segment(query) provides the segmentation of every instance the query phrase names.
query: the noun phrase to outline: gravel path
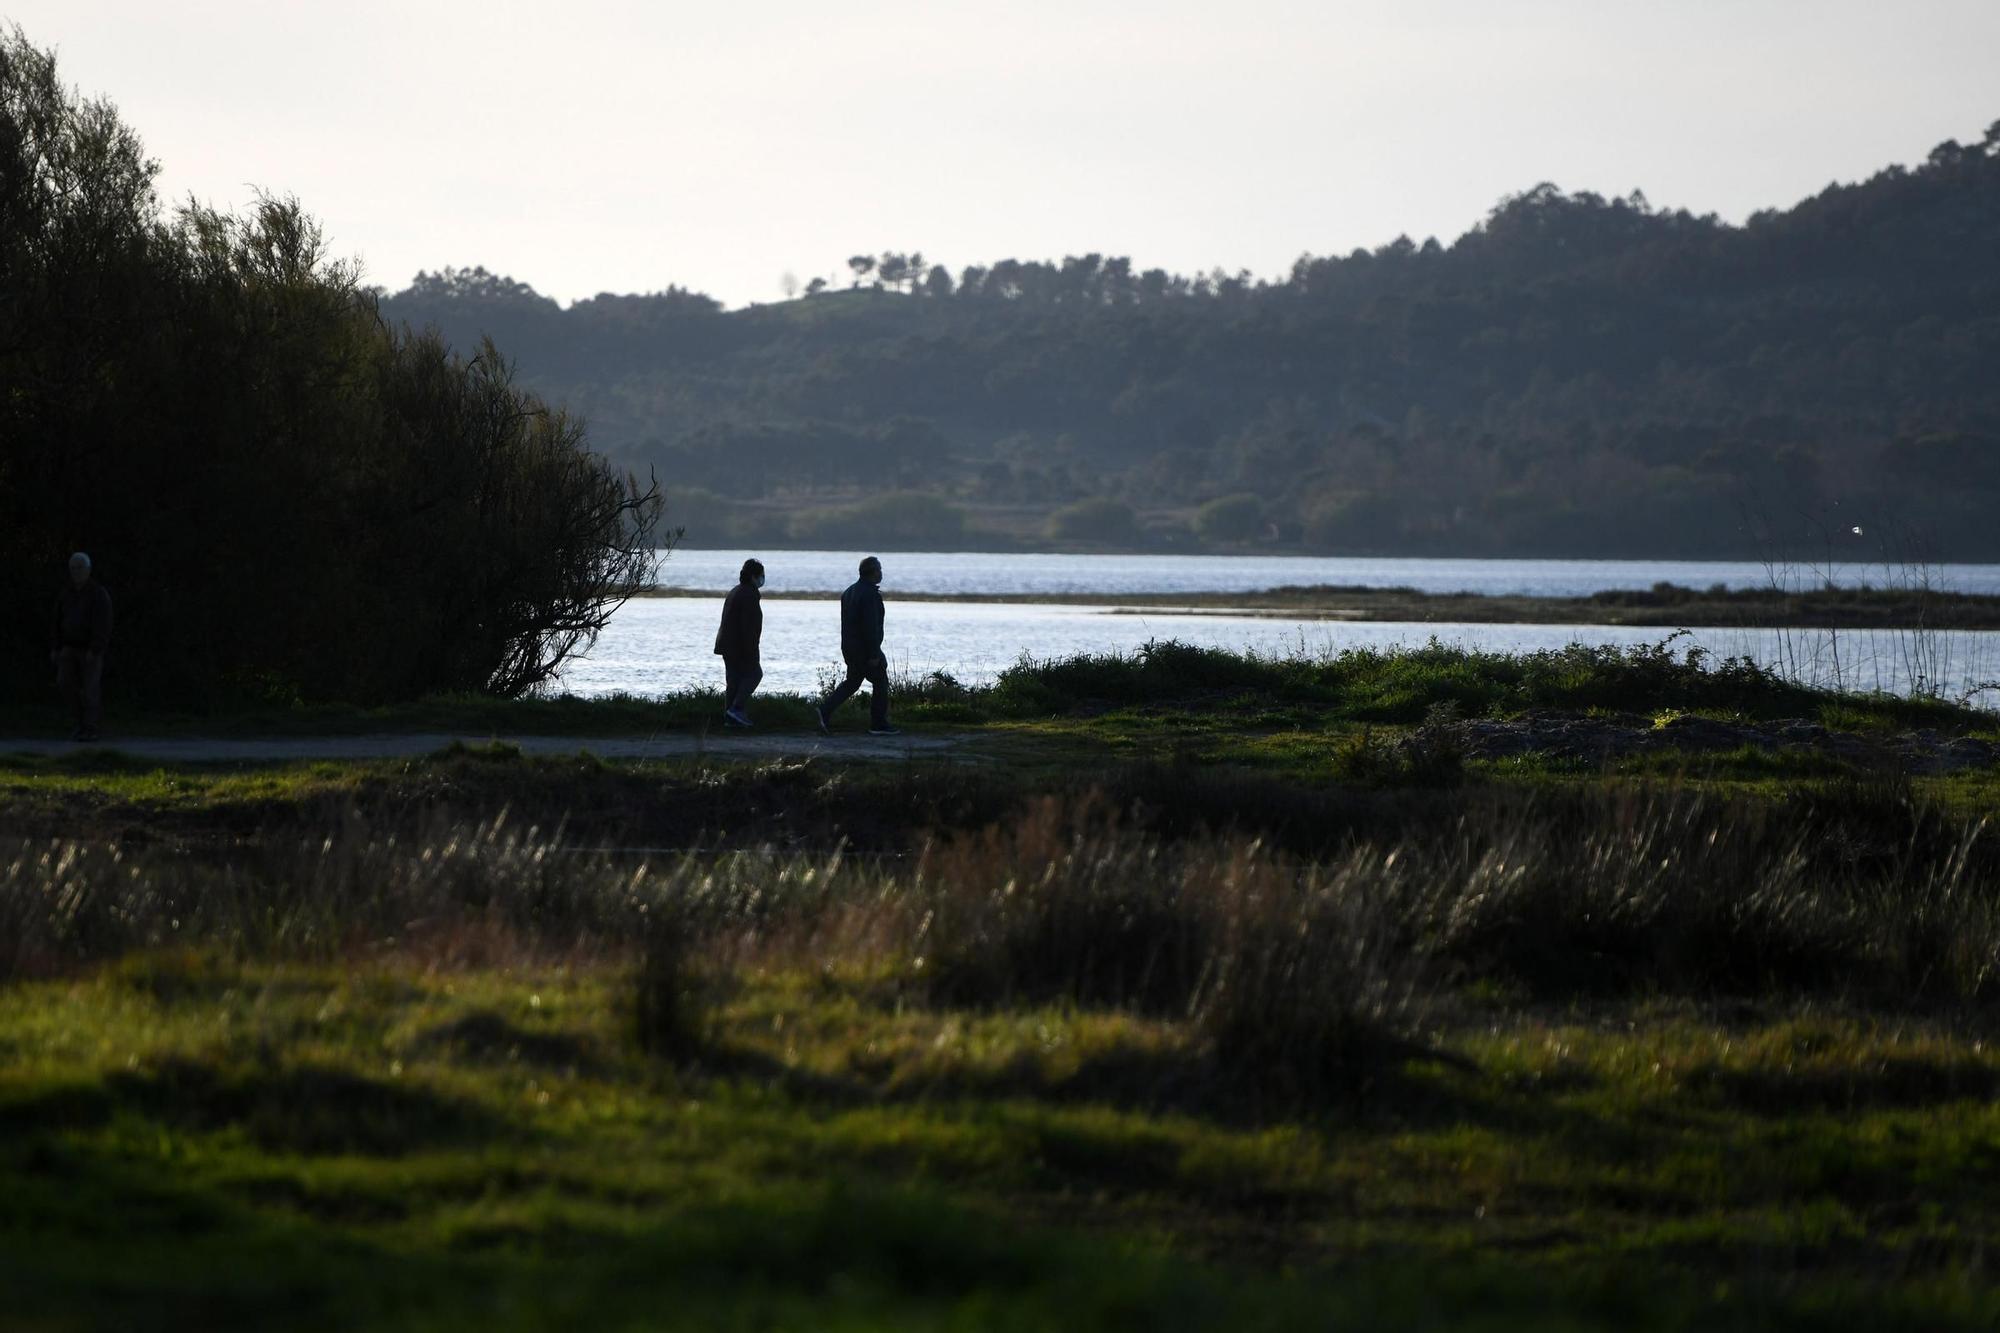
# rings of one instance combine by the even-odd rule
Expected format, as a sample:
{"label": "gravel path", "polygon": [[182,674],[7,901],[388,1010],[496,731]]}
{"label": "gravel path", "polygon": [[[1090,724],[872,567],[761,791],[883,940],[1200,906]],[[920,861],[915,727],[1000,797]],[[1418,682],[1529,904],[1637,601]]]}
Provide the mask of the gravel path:
{"label": "gravel path", "polygon": [[477,736],[446,733],[396,733],[337,736],[234,738],[172,737],[110,737],[92,746],[51,738],[0,738],[0,754],[71,755],[91,751],[106,751],[161,763],[242,762],[407,758],[429,755],[459,741],[476,747],[499,741],[529,754],[573,754],[583,750],[606,759],[650,759],[710,755],[751,758],[819,756],[844,759],[899,760],[948,756],[968,738],[960,735],[932,734],[877,737],[860,731],[823,736],[797,733],[720,732],[704,736],[679,732],[624,736]]}

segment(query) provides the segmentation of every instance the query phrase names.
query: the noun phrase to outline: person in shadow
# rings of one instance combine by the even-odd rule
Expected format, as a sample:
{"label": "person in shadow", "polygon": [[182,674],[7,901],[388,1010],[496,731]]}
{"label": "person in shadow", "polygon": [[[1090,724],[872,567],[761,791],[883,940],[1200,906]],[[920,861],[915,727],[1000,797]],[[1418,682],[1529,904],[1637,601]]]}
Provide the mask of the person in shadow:
{"label": "person in shadow", "polygon": [[748,700],[762,679],[760,652],[762,619],[760,590],[766,580],[763,563],[753,558],[745,561],[740,571],[738,584],[725,598],[714,652],[722,657],[725,673],[724,724],[745,729],[753,725],[747,714]]}
{"label": "person in shadow", "polygon": [[873,555],[860,562],[858,579],[843,592],[841,599],[841,652],[846,665],[846,676],[816,708],[821,733],[830,734],[831,715],[865,682],[871,687],[871,736],[894,736],[902,733],[889,723],[887,664],[882,648],[885,612],[879,588],[883,575],[881,562]]}
{"label": "person in shadow", "polygon": [[50,659],[56,668],[58,685],[77,723],[71,739],[84,742],[98,741],[102,710],[102,673],[112,629],[112,606],[109,592],[93,578],[91,557],[80,551],[71,555],[68,563],[69,585],[60,592],[55,608]]}

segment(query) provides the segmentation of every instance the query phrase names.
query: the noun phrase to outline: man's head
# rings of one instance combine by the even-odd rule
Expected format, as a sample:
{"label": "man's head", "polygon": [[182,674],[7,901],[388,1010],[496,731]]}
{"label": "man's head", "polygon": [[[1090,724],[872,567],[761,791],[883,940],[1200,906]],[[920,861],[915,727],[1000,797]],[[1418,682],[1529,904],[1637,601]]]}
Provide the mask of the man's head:
{"label": "man's head", "polygon": [[740,575],[740,582],[758,587],[762,587],[765,580],[765,570],[761,561],[752,558],[746,560],[741,568]]}
{"label": "man's head", "polygon": [[860,575],[863,580],[872,584],[880,584],[883,576],[882,565],[878,558],[874,556],[865,557],[860,563],[859,568]]}
{"label": "man's head", "polygon": [[87,554],[79,551],[71,555],[68,562],[68,572],[73,586],[82,587],[90,578],[92,567],[91,559]]}

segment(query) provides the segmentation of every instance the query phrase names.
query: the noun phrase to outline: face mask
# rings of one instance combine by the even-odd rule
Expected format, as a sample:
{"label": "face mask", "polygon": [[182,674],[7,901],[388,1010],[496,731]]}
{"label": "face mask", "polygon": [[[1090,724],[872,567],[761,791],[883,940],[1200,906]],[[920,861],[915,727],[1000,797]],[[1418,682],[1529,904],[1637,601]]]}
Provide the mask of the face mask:
{"label": "face mask", "polygon": [[765,576],[761,574],[755,576],[755,586],[760,589],[765,585]]}

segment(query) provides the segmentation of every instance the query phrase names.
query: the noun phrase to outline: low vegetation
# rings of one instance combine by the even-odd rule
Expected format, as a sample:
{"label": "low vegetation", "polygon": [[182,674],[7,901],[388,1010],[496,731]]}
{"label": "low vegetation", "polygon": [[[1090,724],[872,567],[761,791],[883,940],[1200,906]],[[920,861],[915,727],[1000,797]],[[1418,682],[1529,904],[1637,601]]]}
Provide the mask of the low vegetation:
{"label": "low vegetation", "polygon": [[51,975],[155,946],[189,943],[262,957],[319,958],[426,923],[449,933],[470,915],[539,944],[617,953],[666,929],[719,937],[742,931],[818,938],[838,923],[830,953],[864,970],[882,967],[948,1003],[1077,1002],[1170,1016],[1205,1012],[1286,959],[1292,982],[1270,991],[1306,1004],[1312,973],[1333,958],[1357,995],[1379,989],[1362,977],[1422,974],[1434,984],[1478,980],[1560,1000],[1582,994],[1822,994],[1850,1000],[1982,1004],[2000,981],[2000,919],[1984,888],[2000,869],[1982,821],[1920,803],[1896,785],[1834,787],[1778,802],[1649,788],[1544,790],[1497,787],[1401,801],[1319,839],[1255,804],[1259,783],[1238,794],[1227,830],[1145,802],[1173,776],[1140,771],[1066,796],[1035,796],[900,849],[805,851],[759,847],[643,853],[574,843],[567,828],[525,824],[503,812],[473,823],[429,810],[389,819],[354,806],[344,819],[289,829],[280,821],[235,846],[201,853],[57,837],[13,841],[0,868],[5,976]]}
{"label": "low vegetation", "polygon": [[1820,1012],[1709,1010],[1672,1003],[1485,1022],[1452,1029],[1447,1056],[1387,1060],[1350,1085],[1347,1109],[1260,1115],[1159,1092],[1200,1085],[1181,1029],[1111,1012],[1063,1007],[952,1010],[899,1002],[865,980],[765,969],[716,997],[698,1058],[648,1054],[635,1038],[620,974],[512,955],[484,970],[433,968],[379,955],[334,966],[252,965],[168,952],[60,983],[14,986],[0,996],[10,1055],[0,1095],[7,1177],[0,1257],[14,1320],[128,1327],[536,1327],[559,1323],[662,1327],[1296,1328],[1337,1320],[1365,1327],[1705,1329],[1984,1328],[1997,1314],[1980,1259],[1994,1240],[1990,1100],[2000,1065],[1948,1025]]}
{"label": "low vegetation", "polygon": [[[1089,654],[1047,661],[1023,658],[987,686],[968,685],[941,671],[891,681],[900,719],[921,726],[946,727],[1101,717],[1107,710],[1151,708],[1193,720],[1212,713],[1233,729],[1281,720],[1322,727],[1355,723],[1418,724],[1442,706],[1466,718],[1505,717],[1533,709],[1607,710],[1651,716],[1669,710],[1759,719],[1814,718],[1852,728],[1929,727],[1960,733],[1993,730],[1995,714],[1966,700],[1830,691],[1803,685],[1746,658],[1719,659],[1669,633],[1657,643],[1627,647],[1581,644],[1521,654],[1466,649],[1437,642],[1415,649],[1354,649],[1259,656],[1166,641],[1152,641],[1133,653]],[[719,693],[699,689],[649,698],[548,696],[508,699],[476,694],[446,694],[378,706],[274,700],[197,710],[133,709],[119,718],[127,735],[303,735],[397,732],[491,735],[617,736],[709,728],[720,713]],[[813,725],[810,699],[760,693],[756,713],[768,731],[809,730]],[[31,736],[50,727],[49,708],[19,701],[0,708],[0,729]]]}
{"label": "low vegetation", "polygon": [[1836,1315],[1974,1328],[1995,1313],[1978,1264],[2000,1231],[1988,1161],[2000,1064],[1970,1036],[1988,1010],[1998,928],[1976,831],[1940,825],[1855,859],[1821,851],[1785,819],[1655,794],[1567,815],[1596,829],[1566,843],[1560,815],[1491,808],[1436,834],[1303,862],[1243,837],[1170,839],[1126,829],[1095,805],[1046,801],[1014,824],[939,838],[914,857],[578,856],[544,832],[446,823],[413,840],[359,825],[219,859],[57,841],[7,848],[0,885],[13,975],[0,997],[8,1275],[17,1313],[172,1326],[269,1320],[540,1321],[559,1286],[571,1318],[630,1319],[643,1291],[673,1321],[1115,1326],[1291,1326],[1313,1309],[1456,1326],[1823,1327]]}
{"label": "low vegetation", "polygon": [[1336,1317],[1371,1326],[1700,1328],[1987,1327],[1998,1314],[1982,1265],[2000,1236],[1993,1154],[2000,1066],[1985,1040],[2000,992],[2000,875],[1990,779],[1731,753],[1590,767],[1471,760],[1451,746],[1464,719],[1548,711],[1829,717],[1859,728],[1991,729],[1990,717],[1946,705],[1812,695],[1746,667],[1715,671],[1664,650],[1501,659],[1445,651],[1275,663],[1160,645],[1137,657],[1018,666],[990,690],[912,681],[910,712],[976,738],[947,761],[610,762],[463,745],[417,761],[175,770],[102,755],[0,764],[0,1128],[0,1270],[19,1318],[157,1327],[618,1323],[698,1327],[1294,1327]]}
{"label": "low vegetation", "polygon": [[1945,701],[1873,695],[1834,695],[1794,683],[1746,658],[1715,659],[1699,647],[1676,651],[1676,635],[1655,644],[1628,647],[1577,645],[1517,655],[1436,644],[1414,650],[1351,649],[1335,653],[1261,657],[1170,642],[1152,642],[1133,655],[1085,655],[1054,662],[1025,662],[1003,672],[984,700],[996,716],[1045,716],[1107,705],[1177,704],[1196,707],[1247,698],[1310,710],[1321,718],[1363,722],[1418,723],[1442,706],[1466,717],[1496,717],[1534,708],[1597,709],[1651,714],[1666,709],[1724,713],[1757,718],[1816,717],[1832,706],[1873,725],[1936,725],[1968,729],[1991,725],[1991,715]]}

